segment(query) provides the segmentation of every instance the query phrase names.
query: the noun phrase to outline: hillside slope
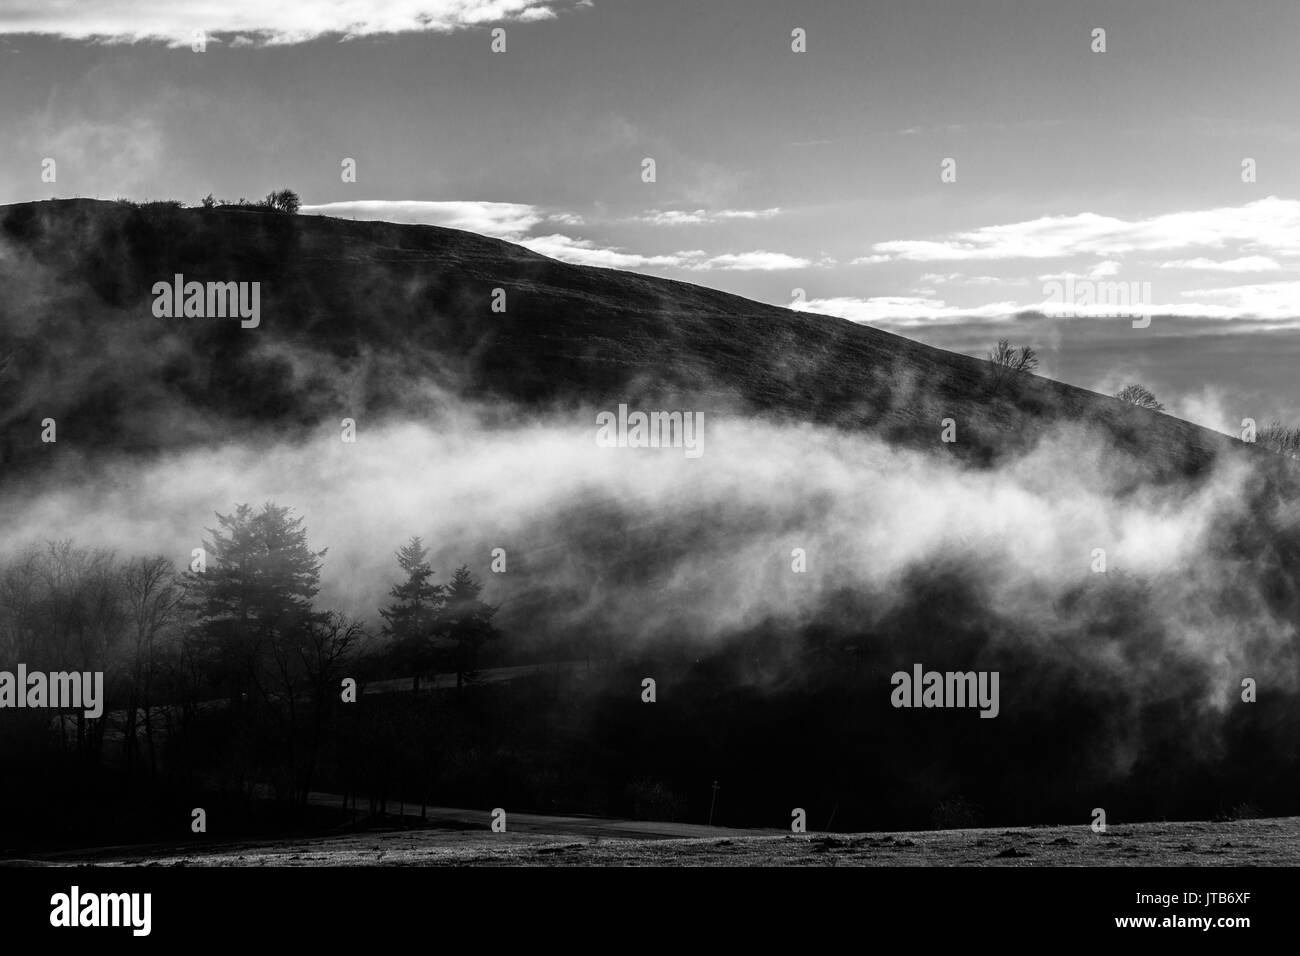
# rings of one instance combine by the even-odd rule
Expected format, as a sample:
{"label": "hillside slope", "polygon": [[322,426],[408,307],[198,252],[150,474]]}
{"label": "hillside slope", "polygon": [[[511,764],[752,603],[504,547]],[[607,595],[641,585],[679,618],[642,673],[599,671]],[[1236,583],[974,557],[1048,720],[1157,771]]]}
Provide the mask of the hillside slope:
{"label": "hillside slope", "polygon": [[[766,414],[877,432],[889,441],[987,461],[1030,444],[1062,420],[1096,427],[1145,460],[1154,476],[1192,475],[1238,442],[1194,425],[1051,380],[1025,374],[994,390],[991,364],[832,317],[790,311],[698,286],[613,270],[567,265],[506,242],[446,228],[280,215],[252,209],[180,210],[87,200],[65,200],[0,206],[0,350],[12,360],[0,387],[0,465],[21,469],[48,451],[39,442],[40,420],[54,416],[65,448],[150,451],[217,439],[233,428],[307,428],[348,417],[432,414],[436,391],[527,404],[645,405]],[[261,324],[254,330],[227,319],[154,318],[151,288],[179,273],[188,280],[261,282]],[[957,446],[939,446],[940,420],[955,418],[962,433]],[[493,289],[506,290],[506,312],[492,312]]]}

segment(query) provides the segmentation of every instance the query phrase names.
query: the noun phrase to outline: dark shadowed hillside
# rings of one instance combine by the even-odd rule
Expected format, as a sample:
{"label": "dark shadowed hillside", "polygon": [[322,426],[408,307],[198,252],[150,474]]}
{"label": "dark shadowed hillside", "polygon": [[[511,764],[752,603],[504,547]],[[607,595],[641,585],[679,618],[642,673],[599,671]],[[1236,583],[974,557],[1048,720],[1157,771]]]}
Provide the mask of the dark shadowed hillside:
{"label": "dark shadowed hillside", "polygon": [[[429,384],[459,395],[561,405],[669,402],[715,412],[755,412],[876,432],[888,441],[986,460],[1031,445],[1059,420],[1097,426],[1117,447],[1135,452],[1155,474],[1191,474],[1237,443],[1202,428],[1050,380],[1023,374],[995,389],[990,364],[839,319],[789,311],[698,286],[618,271],[563,264],[502,241],[446,228],[285,216],[251,209],[184,210],[72,199],[0,207],[0,348],[13,359],[0,393],[1,462],[22,469],[40,454],[39,421],[54,416],[67,447],[139,451],[176,447],[221,436],[229,429],[306,428],[349,417],[433,414]],[[193,281],[261,281],[261,326],[245,330],[234,320],[154,318],[150,289],[178,272]],[[951,416],[962,430],[956,445],[939,445],[940,420]],[[492,312],[493,289],[506,292],[506,312]]]}

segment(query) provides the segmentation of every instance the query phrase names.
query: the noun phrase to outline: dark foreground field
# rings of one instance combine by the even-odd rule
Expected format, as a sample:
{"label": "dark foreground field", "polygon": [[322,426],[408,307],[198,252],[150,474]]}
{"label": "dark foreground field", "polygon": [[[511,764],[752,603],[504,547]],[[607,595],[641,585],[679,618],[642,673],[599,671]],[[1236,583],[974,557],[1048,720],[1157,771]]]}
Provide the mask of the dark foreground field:
{"label": "dark foreground field", "polygon": [[76,851],[8,862],[23,865],[79,866],[374,866],[378,865],[531,866],[1272,866],[1300,866],[1300,817],[1220,822],[1143,823],[1111,826],[1101,835],[1084,825],[875,833],[802,834],[577,817],[510,814],[507,833],[489,832],[489,813],[431,808],[428,825],[378,830],[291,840],[278,839],[198,845],[165,844]]}

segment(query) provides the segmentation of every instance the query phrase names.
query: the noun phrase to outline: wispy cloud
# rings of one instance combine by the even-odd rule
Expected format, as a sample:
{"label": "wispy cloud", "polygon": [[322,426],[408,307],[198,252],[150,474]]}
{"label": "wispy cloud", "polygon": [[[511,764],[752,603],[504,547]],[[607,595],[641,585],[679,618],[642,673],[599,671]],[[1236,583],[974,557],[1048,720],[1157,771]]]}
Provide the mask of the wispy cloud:
{"label": "wispy cloud", "polygon": [[711,255],[703,250],[686,250],[663,254],[648,255],[629,251],[623,248],[602,246],[590,240],[573,238],[562,233],[522,239],[521,244],[538,253],[575,264],[624,269],[655,268],[671,268],[689,271],[776,271],[820,267],[831,264],[832,260],[815,261],[782,253],[762,250]]}
{"label": "wispy cloud", "polygon": [[[649,254],[562,233],[530,235],[541,224],[583,225],[583,217],[561,210],[548,210],[531,204],[472,201],[366,200],[302,206],[301,213],[365,220],[372,220],[457,228],[515,242],[538,253],[570,263],[620,269],[667,268],[695,271],[725,271],[752,272],[829,267],[835,260],[824,257],[817,260],[762,249],[731,253],[712,253],[698,249]],[[731,218],[752,218],[742,211],[726,210]],[[775,210],[755,211],[755,219]]]}
{"label": "wispy cloud", "polygon": [[164,123],[144,115],[137,114],[110,119],[86,116],[62,117],[58,126],[50,115],[42,115],[10,143],[11,148],[21,146],[40,156],[49,156],[58,162],[60,178],[68,170],[81,170],[83,177],[78,184],[85,192],[100,191],[106,194],[128,194],[149,189],[155,183],[168,150]]}
{"label": "wispy cloud", "polygon": [[731,220],[756,220],[769,219],[779,215],[782,210],[778,207],[759,210],[715,210],[697,209],[693,211],[668,210],[652,210],[637,216],[629,217],[628,221],[660,226],[675,226],[707,224]]}
{"label": "wispy cloud", "polygon": [[[723,254],[710,257],[702,262],[688,267],[700,271],[716,270],[731,271],[773,271],[808,268],[818,265],[811,260],[782,253],[757,250],[749,252]],[[828,260],[825,264],[834,264]]]}
{"label": "wispy cloud", "polygon": [[877,325],[910,325],[943,322],[957,322],[973,318],[1009,318],[1021,309],[1015,302],[1009,301],[982,304],[974,307],[962,307],[949,304],[942,299],[916,296],[877,296],[868,298],[848,297],[834,297],[792,302],[789,306],[792,310],[804,311],[837,316],[857,323]]}
{"label": "wispy cloud", "polygon": [[856,297],[830,297],[790,303],[789,308],[838,316],[855,322],[877,325],[921,325],[964,322],[974,319],[1008,319],[1031,311],[1054,319],[1105,318],[1120,314],[1146,315],[1180,319],[1255,319],[1264,323],[1257,326],[1238,326],[1238,331],[1268,331],[1271,324],[1300,319],[1300,280],[1195,289],[1179,292],[1177,300],[1140,301],[1140,295],[1120,306],[1103,301],[1083,303],[1053,301],[1046,298],[1024,301],[1007,300],[966,305],[952,304],[931,294],[930,289],[914,289],[919,295]]}
{"label": "wispy cloud", "polygon": [[873,244],[873,255],[854,262],[880,262],[879,256],[917,262],[1051,258],[1064,258],[1081,255],[1113,256],[1138,252],[1154,252],[1193,248],[1221,249],[1232,244],[1251,254],[1300,255],[1300,201],[1270,197],[1243,205],[1164,214],[1144,219],[1128,220],[1088,213],[983,227],[928,240],[895,240]]}
{"label": "wispy cloud", "polygon": [[1160,264],[1160,268],[1196,271],[1218,271],[1235,273],[1271,272],[1280,270],[1282,266],[1274,259],[1267,256],[1250,256],[1220,261],[1202,257],[1164,262]]}
{"label": "wispy cloud", "polygon": [[583,217],[579,215],[565,212],[556,212],[546,215],[546,221],[557,223],[563,225],[572,226],[583,225],[584,221]]}
{"label": "wispy cloud", "polygon": [[1087,272],[1065,271],[1043,274],[1037,277],[1040,281],[1094,279],[1098,279],[1117,276],[1121,270],[1121,264],[1114,260],[1105,260],[1095,264],[1089,268]]}
{"label": "wispy cloud", "polygon": [[1011,130],[1038,130],[1061,125],[1063,121],[1058,119],[1049,120],[1029,120],[1009,122],[981,122],[916,125],[892,131],[892,135],[901,136],[952,134],[961,134],[973,131],[994,131],[1003,132]]}
{"label": "wispy cloud", "polygon": [[367,200],[302,206],[300,213],[364,220],[373,220],[448,227],[470,231],[493,237],[516,241],[545,220],[563,217],[564,213],[548,215],[535,206],[528,204],[470,201],[413,201]]}
{"label": "wispy cloud", "polygon": [[1300,279],[1267,283],[1258,283],[1190,290],[1181,293],[1183,297],[1193,301],[1170,307],[1172,315],[1198,315],[1229,318],[1244,316],[1265,319],[1283,319],[1300,318]]}
{"label": "wispy cloud", "polygon": [[523,239],[520,244],[540,254],[575,264],[619,269],[656,268],[684,268],[706,255],[700,251],[681,252],[662,255],[644,255],[613,247],[603,247],[590,240],[577,239],[561,233]]}
{"label": "wispy cloud", "polygon": [[985,286],[1018,286],[1027,284],[1028,280],[1024,278],[1008,278],[986,275],[970,275],[958,272],[950,273],[924,273],[918,278],[922,283],[937,284],[951,284]]}
{"label": "wispy cloud", "polygon": [[408,32],[444,32],[502,21],[533,21],[555,18],[560,11],[590,4],[574,3],[569,0],[387,0],[377,3],[366,0],[282,0],[273,4],[257,0],[224,0],[220,3],[159,2],[155,0],[105,0],[101,2],[50,2],[46,0],[6,0],[0,7],[0,34],[38,34],[70,39],[116,42],[162,41],[174,46],[189,46],[197,30],[212,36],[270,45],[308,42],[324,36],[358,37]]}

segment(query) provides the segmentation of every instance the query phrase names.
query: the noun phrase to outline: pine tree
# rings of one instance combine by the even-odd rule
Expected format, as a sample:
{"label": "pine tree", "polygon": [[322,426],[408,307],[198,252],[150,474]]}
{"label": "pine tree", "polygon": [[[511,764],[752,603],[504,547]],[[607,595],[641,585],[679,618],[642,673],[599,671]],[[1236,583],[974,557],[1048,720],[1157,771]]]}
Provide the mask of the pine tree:
{"label": "pine tree", "polygon": [[446,590],[446,604],[441,616],[444,629],[453,642],[457,676],[458,696],[465,682],[474,678],[478,652],[485,642],[501,636],[490,621],[498,609],[479,600],[483,585],[477,583],[465,565],[455,572]]}
{"label": "pine tree", "polygon": [[407,580],[393,586],[388,594],[395,602],[379,612],[385,621],[384,634],[392,639],[394,652],[400,663],[414,668],[413,691],[419,693],[421,675],[434,664],[434,643],[439,627],[439,615],[444,605],[445,587],[428,582],[434,573],[427,561],[428,552],[417,535],[395,554],[399,565]]}
{"label": "pine tree", "polygon": [[230,690],[233,738],[228,769],[235,789],[242,789],[249,775],[274,775],[278,792],[291,796],[301,771],[300,715],[309,678],[302,656],[303,646],[328,615],[315,611],[311,603],[318,592],[321,562],[326,551],[311,552],[301,518],[292,517],[290,508],[267,503],[259,512],[240,504],[232,515],[217,515],[220,528],[208,529],[211,538],[205,541],[206,570],[187,574],[187,588],[198,613],[199,656],[215,669],[214,676]]}
{"label": "pine tree", "polygon": [[322,616],[311,607],[318,590],[321,561],[327,551],[311,552],[300,517],[291,517],[291,509],[268,503],[256,514],[248,504],[238,505],[232,515],[217,514],[219,529],[207,529],[212,538],[204,541],[207,565],[203,573],[189,573],[186,580],[191,599],[196,603],[208,649],[216,658],[219,673],[229,681],[234,703],[260,681],[260,672],[275,644],[293,640]]}

